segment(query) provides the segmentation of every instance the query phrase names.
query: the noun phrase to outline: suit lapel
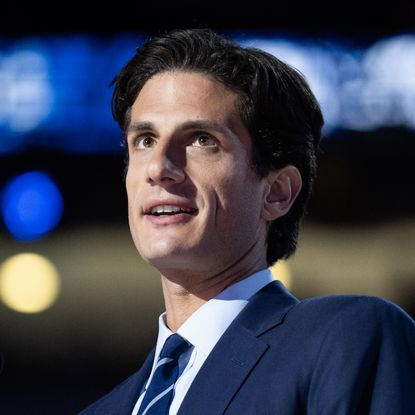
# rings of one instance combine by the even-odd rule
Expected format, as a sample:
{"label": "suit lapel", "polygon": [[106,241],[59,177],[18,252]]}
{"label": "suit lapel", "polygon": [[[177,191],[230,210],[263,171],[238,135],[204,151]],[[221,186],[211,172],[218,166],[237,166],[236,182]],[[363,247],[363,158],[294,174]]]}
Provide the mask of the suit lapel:
{"label": "suit lapel", "polygon": [[281,323],[286,313],[299,301],[294,297],[278,282],[272,282],[258,292],[226,331],[205,362],[192,384],[179,410],[178,415],[201,415],[205,414],[214,415],[223,414],[232,399],[252,369],[266,352],[269,346],[257,336]]}
{"label": "suit lapel", "polygon": [[265,343],[249,335],[241,327],[235,328],[231,331],[232,335],[224,335],[215,348],[214,348],[193,382],[178,412],[179,415],[203,415],[207,414],[212,415],[222,414],[230,401],[252,368],[261,357],[268,347]]}
{"label": "suit lapel", "polygon": [[300,302],[297,298],[292,295],[279,281],[273,281],[253,296],[245,308],[235,320],[233,323],[242,325],[254,335],[259,336],[268,330],[282,323],[285,316],[291,308]]}

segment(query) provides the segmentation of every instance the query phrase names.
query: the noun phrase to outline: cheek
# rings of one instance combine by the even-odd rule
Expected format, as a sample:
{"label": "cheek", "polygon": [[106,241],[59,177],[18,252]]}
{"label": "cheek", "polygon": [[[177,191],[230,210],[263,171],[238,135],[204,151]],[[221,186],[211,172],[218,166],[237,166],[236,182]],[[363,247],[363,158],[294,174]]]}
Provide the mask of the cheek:
{"label": "cheek", "polygon": [[125,183],[127,194],[129,205],[134,202],[135,197],[136,199],[137,192],[138,182],[139,184],[138,176],[138,172],[134,170],[132,170],[130,166],[127,172],[125,180]]}
{"label": "cheek", "polygon": [[224,183],[223,192],[223,206],[229,216],[231,221],[245,224],[247,226],[247,222],[256,223],[256,219],[260,218],[262,193],[260,183],[248,173],[243,176],[234,176]]}
{"label": "cheek", "polygon": [[225,221],[236,221],[236,216],[241,207],[241,200],[245,192],[244,185],[240,180],[236,174],[232,174],[228,174],[219,176],[216,181],[217,185],[215,189],[215,202],[216,214],[220,216],[225,216]]}
{"label": "cheek", "polygon": [[131,190],[132,186],[131,170],[129,167],[128,169],[125,176],[125,185],[127,193],[128,198],[130,199]]}
{"label": "cheek", "polygon": [[128,218],[131,223],[134,219],[134,213],[136,209],[135,206],[133,194],[131,191],[128,191],[128,198],[127,196],[128,202]]}
{"label": "cheek", "polygon": [[140,207],[137,198],[139,191],[137,182],[131,174],[127,172],[126,181],[126,188],[128,204],[128,216],[130,224],[136,222]]}

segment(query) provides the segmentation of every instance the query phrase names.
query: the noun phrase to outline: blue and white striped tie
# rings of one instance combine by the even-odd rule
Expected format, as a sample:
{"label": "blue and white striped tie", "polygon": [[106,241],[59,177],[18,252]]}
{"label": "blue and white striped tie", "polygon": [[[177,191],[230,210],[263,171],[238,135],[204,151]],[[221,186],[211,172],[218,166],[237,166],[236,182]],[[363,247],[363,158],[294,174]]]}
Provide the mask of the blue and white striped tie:
{"label": "blue and white striped tie", "polygon": [[169,409],[173,396],[175,384],[179,375],[179,370],[178,361],[180,356],[191,347],[191,344],[177,334],[172,334],[166,341],[162,349],[151,381],[147,389],[143,400],[141,404],[137,415],[168,415]]}

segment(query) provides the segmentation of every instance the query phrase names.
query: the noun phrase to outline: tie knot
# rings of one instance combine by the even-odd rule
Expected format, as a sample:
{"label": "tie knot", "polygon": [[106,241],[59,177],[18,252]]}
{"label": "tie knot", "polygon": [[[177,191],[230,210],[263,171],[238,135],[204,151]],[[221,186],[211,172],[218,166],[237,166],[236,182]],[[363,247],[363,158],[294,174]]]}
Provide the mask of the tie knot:
{"label": "tie knot", "polygon": [[167,338],[163,347],[160,354],[160,358],[166,358],[176,359],[192,345],[179,335],[176,333]]}

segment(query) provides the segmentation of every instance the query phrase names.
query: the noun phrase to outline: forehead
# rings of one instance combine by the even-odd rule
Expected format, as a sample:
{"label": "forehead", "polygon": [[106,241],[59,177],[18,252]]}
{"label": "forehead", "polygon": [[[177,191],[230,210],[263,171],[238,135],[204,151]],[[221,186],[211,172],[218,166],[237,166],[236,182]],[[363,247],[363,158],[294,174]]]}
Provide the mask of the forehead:
{"label": "forehead", "polygon": [[150,117],[156,118],[162,116],[164,120],[175,117],[205,118],[213,118],[217,121],[220,120],[227,121],[231,119],[240,118],[237,109],[238,95],[219,82],[204,74],[194,72],[170,71],[155,75],[146,82],[138,95],[132,107],[131,116],[132,120]]}

